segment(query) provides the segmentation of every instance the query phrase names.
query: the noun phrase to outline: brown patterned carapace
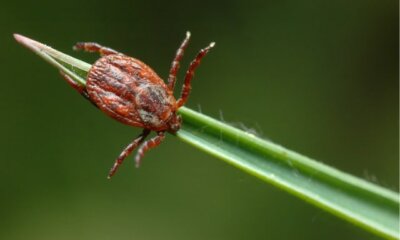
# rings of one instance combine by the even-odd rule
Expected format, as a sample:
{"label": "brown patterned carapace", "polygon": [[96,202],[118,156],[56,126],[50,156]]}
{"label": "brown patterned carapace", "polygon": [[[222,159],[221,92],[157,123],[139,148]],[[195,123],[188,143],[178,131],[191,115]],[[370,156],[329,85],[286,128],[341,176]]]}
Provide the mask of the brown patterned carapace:
{"label": "brown patterned carapace", "polygon": [[[136,138],[124,149],[115,162],[108,175],[109,178],[114,175],[119,166],[123,161],[135,148],[141,144],[135,159],[137,167],[138,166],[146,151],[159,145],[165,137],[165,131],[173,133],[177,132],[180,128],[182,122],[181,117],[177,114],[177,110],[185,104],[190,93],[191,88],[190,84],[195,71],[201,60],[216,43],[212,43],[200,51],[187,70],[180,99],[176,100],[173,94],[179,63],[188,44],[190,36],[188,31],[186,37],[179,48],[172,63],[167,84],[148,66],[142,62],[136,59],[117,52],[109,48],[104,47],[96,43],[83,42],[77,43],[74,47],[75,50],[82,50],[90,52],[99,52],[102,57],[94,63],[89,71],[87,78],[86,87],[77,83],[67,75],[62,73],[63,76],[70,85],[101,110],[111,117],[125,124],[137,127],[144,128],[143,132]],[[151,131],[157,132],[157,136],[147,141],[144,141]]]}

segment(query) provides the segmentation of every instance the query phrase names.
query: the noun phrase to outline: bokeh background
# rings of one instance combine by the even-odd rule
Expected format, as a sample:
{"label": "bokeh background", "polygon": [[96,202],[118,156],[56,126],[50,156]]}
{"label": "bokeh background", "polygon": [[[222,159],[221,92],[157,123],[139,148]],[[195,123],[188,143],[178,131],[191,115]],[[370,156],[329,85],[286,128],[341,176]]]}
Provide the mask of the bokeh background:
{"label": "bokeh background", "polygon": [[114,178],[110,182],[105,177],[117,155],[141,130],[125,126],[108,118],[70,88],[62,79],[56,70],[13,40],[12,33],[17,32],[52,46],[59,50],[89,62],[96,61],[97,55],[73,52],[71,46],[78,41],[96,41],[143,60],[165,78],[176,50],[188,29],[192,32],[192,41],[186,53],[180,74],[181,78],[187,65],[200,48],[215,40],[217,44],[198,70],[193,83],[193,91],[187,106],[242,128],[252,129],[259,135],[342,170],[396,191],[399,187],[398,118],[399,113],[398,92],[399,44],[398,1],[391,0],[281,1],[87,1],[71,0],[67,1],[3,1],[0,10],[0,70],[1,74],[0,101],[1,110],[0,225],[0,239],[290,239],[379,239],[374,236],[257,179],[170,136],[159,148],[148,153],[141,168],[135,170],[132,156],[128,159]]}

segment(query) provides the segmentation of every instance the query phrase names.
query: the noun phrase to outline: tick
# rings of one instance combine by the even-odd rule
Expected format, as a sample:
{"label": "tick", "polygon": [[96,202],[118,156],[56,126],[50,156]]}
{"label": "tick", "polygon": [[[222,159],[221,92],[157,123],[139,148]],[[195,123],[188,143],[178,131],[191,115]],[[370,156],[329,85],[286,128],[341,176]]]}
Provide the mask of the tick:
{"label": "tick", "polygon": [[[175,133],[181,128],[182,118],[177,114],[177,110],[185,104],[191,91],[191,83],[195,70],[199,65],[202,59],[215,44],[214,42],[199,51],[196,57],[190,64],[185,76],[180,98],[176,100],[173,94],[178,70],[180,66],[180,61],[189,42],[191,32],[187,32],[185,38],[178,49],[171,65],[167,84],[147,65],[139,60],[125,55],[114,50],[91,42],[80,42],[73,46],[74,50],[83,50],[89,52],[98,52],[102,56],[92,66],[87,75],[86,87],[76,82],[66,74],[61,73],[67,83],[107,115],[126,125],[143,128],[142,133],[137,137],[122,151],[109,172],[108,178],[112,177],[127,156],[140,145],[135,158],[137,168],[147,151],[158,146],[165,139],[165,132]],[[152,139],[144,141],[151,131],[155,131],[157,135]]]}

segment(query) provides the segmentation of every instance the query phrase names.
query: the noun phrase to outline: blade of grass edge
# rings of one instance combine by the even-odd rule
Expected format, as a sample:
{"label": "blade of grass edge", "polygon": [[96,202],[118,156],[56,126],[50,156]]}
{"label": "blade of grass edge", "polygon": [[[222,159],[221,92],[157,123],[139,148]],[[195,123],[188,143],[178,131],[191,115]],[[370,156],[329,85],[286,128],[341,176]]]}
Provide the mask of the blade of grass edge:
{"label": "blade of grass edge", "polygon": [[[345,173],[282,147],[270,141],[267,141],[184,107],[178,111],[183,116],[184,122],[182,129],[175,135],[180,139],[243,170],[248,173],[289,192],[310,203],[380,236],[393,239],[399,239],[399,194]],[[14,36],[18,42],[30,49],[55,67],[71,76],[75,80],[81,84],[85,84],[85,76],[92,65],[62,53],[50,47],[20,35],[16,34]]]}

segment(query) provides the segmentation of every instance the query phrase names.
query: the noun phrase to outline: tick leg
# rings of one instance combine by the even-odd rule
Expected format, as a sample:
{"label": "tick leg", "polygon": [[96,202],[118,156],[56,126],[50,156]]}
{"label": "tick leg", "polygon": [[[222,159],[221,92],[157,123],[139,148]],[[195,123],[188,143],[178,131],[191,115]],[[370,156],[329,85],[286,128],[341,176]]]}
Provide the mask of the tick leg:
{"label": "tick leg", "polygon": [[109,172],[108,178],[110,179],[116,172],[118,168],[122,163],[127,156],[140,144],[142,143],[149,134],[150,132],[150,130],[144,129],[142,133],[136,138],[124,149],[116,160],[113,166]]}
{"label": "tick leg", "polygon": [[73,47],[74,50],[81,50],[89,52],[99,52],[101,56],[103,56],[113,54],[118,54],[118,52],[110,48],[102,46],[96,43],[90,42],[77,42]]}
{"label": "tick leg", "polygon": [[78,83],[74,80],[68,75],[65,73],[61,71],[60,72],[60,73],[64,79],[65,79],[68,84],[76,90],[84,97],[90,101],[90,99],[85,87],[85,86],[82,85]]}
{"label": "tick leg", "polygon": [[190,93],[191,89],[191,81],[194,75],[194,72],[200,63],[202,58],[206,55],[211,48],[215,46],[215,45],[214,41],[208,46],[200,50],[196,57],[191,63],[186,73],[185,79],[184,80],[184,84],[182,89],[181,96],[178,100],[177,102],[178,108],[185,104]]}
{"label": "tick leg", "polygon": [[180,62],[183,56],[185,50],[189,42],[190,36],[190,31],[186,32],[186,36],[185,38],[178,49],[176,53],[176,55],[171,65],[168,81],[168,87],[172,92],[174,89],[176,80],[176,76],[180,66]]}
{"label": "tick leg", "polygon": [[73,80],[72,78],[65,73],[61,71],[60,72],[60,73],[64,79],[65,79],[67,83],[80,93],[81,95],[91,102],[94,106],[98,108],[98,106],[91,100],[87,91],[85,87],[82,85]]}
{"label": "tick leg", "polygon": [[147,141],[141,145],[139,149],[135,158],[136,166],[137,167],[139,167],[142,159],[143,158],[145,153],[152,148],[154,148],[156,147],[164,140],[165,136],[165,132],[159,132],[156,134],[158,134],[157,136]]}

